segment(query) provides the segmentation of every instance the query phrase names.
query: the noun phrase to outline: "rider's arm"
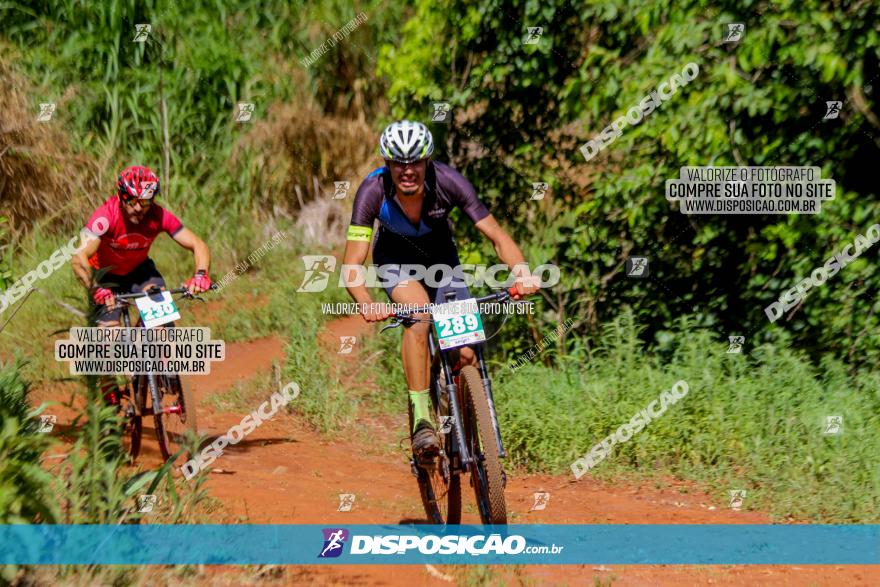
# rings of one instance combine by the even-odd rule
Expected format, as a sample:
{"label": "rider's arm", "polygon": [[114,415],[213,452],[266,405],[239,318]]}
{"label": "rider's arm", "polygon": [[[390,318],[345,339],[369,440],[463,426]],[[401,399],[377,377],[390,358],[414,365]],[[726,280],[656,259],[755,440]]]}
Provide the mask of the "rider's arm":
{"label": "rider's arm", "polygon": [[95,286],[92,275],[93,275],[92,269],[89,263],[89,258],[97,252],[101,241],[100,237],[93,236],[83,231],[81,244],[72,257],[71,262],[74,273],[77,278],[88,290]]}
{"label": "rider's arm", "polygon": [[526,295],[535,292],[539,289],[534,282],[523,254],[518,246],[491,214],[474,224],[476,228],[493,243],[496,253],[501,261],[511,267],[516,278],[517,291],[521,294]]}
{"label": "rider's arm", "polygon": [[354,269],[350,269],[349,266],[358,266],[362,267],[368,256],[370,245],[370,240],[352,240],[350,234],[346,244],[343,260],[343,277],[345,281],[347,290],[354,300],[363,306],[371,304],[372,300],[368,290],[364,283],[360,283]]}
{"label": "rider's arm", "polygon": [[369,175],[361,184],[356,193],[353,205],[351,220],[348,228],[346,246],[343,258],[342,278],[351,297],[359,304],[361,314],[369,323],[386,319],[391,314],[386,304],[374,304],[364,281],[358,278],[358,273],[363,271],[373,238],[373,227],[383,200],[383,178],[380,168]]}
{"label": "rider's arm", "polygon": [[208,274],[210,266],[210,252],[208,247],[202,240],[185,226],[173,234],[172,238],[182,247],[193,252],[195,262],[196,272],[203,271]]}
{"label": "rider's arm", "polygon": [[355,267],[362,269],[368,255],[371,241],[370,236],[372,232],[371,228],[352,225],[349,229],[343,260],[342,276],[345,280],[347,290],[351,296],[359,305],[361,315],[369,322],[375,322],[387,319],[391,314],[387,304],[374,304],[364,281],[357,278],[357,273]]}
{"label": "rider's arm", "polygon": [[[479,200],[475,188],[457,171],[446,165],[436,165],[438,174],[442,174],[453,201],[475,225],[479,231],[492,242],[498,256],[502,262],[513,268],[517,290],[520,295],[527,295],[535,292],[539,289],[536,284],[536,280],[532,277],[522,252],[513,240],[494,218],[485,205]],[[513,297],[518,298],[519,294]]]}
{"label": "rider's arm", "polygon": [[498,224],[493,215],[490,214],[475,224],[477,229],[492,242],[498,256],[501,261],[514,269],[515,274],[519,276],[522,265],[526,265],[525,259],[521,251],[517,245],[502,227]]}

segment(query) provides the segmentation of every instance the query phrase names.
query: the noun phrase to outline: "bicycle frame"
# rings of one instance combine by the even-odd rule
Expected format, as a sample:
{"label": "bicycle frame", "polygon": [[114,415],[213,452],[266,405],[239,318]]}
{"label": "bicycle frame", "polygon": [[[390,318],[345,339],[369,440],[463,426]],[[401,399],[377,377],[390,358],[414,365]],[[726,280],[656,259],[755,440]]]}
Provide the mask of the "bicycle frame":
{"label": "bicycle frame", "polygon": [[[458,386],[453,379],[452,370],[449,363],[449,353],[456,349],[441,350],[436,342],[432,326],[429,330],[429,338],[428,342],[431,364],[432,378],[437,379],[439,369],[434,366],[436,360],[442,368],[445,378],[445,388],[438,389],[438,394],[445,393],[453,421],[454,437],[454,442],[450,444],[449,460],[453,463],[453,456],[457,453],[463,470],[470,472],[475,457],[470,454],[465,439],[461,407],[459,403]],[[487,394],[492,424],[500,458],[506,458],[506,454],[500,432],[491,385],[484,358],[483,343],[468,346],[474,350],[477,359],[480,376]],[[505,294],[495,294],[484,298],[476,299],[477,303],[497,299]],[[446,302],[455,301],[456,292],[446,292]]]}
{"label": "bicycle frame", "polygon": [[[139,395],[138,376],[134,374],[131,378],[132,405],[136,416],[143,416],[140,410],[141,408],[141,403],[139,400]],[[122,305],[121,312],[124,328],[131,328],[131,321],[129,313],[129,305],[127,302]]]}
{"label": "bicycle frame", "polygon": [[[157,382],[155,373],[150,372],[142,376],[146,378],[148,388],[151,395],[152,405],[150,414],[154,414],[157,407],[162,405],[161,397],[159,395],[159,387]],[[120,294],[115,296],[117,302],[122,304],[121,312],[125,328],[131,328],[131,319],[129,314],[130,302],[127,300],[145,296],[146,292],[138,294]],[[144,414],[139,413],[140,407],[138,399],[138,390],[137,379],[142,375],[132,375],[132,391],[134,395],[134,407],[136,415],[143,416]],[[162,414],[179,413],[181,411],[179,406],[172,406],[165,408],[161,408]],[[183,293],[189,291],[184,288],[170,290],[170,293]],[[139,327],[144,328],[143,323],[139,321]]]}

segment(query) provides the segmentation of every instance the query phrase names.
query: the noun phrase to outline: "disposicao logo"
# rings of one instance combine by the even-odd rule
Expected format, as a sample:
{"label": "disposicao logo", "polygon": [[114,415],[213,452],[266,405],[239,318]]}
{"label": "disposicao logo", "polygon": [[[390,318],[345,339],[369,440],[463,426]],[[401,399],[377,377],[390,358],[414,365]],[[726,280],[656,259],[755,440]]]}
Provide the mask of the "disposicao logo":
{"label": "disposicao logo", "polygon": [[338,557],[342,554],[344,544],[349,536],[349,531],[341,528],[336,528],[326,529],[322,530],[324,536],[323,549],[319,554],[319,558],[331,558]]}

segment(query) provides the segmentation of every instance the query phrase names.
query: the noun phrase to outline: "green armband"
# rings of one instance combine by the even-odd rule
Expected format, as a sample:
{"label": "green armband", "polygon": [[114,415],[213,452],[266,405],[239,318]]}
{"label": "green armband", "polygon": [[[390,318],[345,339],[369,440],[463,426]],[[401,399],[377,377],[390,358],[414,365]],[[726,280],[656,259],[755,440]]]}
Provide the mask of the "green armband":
{"label": "green armband", "polygon": [[369,227],[351,225],[348,227],[347,240],[360,241],[370,242],[373,230]]}

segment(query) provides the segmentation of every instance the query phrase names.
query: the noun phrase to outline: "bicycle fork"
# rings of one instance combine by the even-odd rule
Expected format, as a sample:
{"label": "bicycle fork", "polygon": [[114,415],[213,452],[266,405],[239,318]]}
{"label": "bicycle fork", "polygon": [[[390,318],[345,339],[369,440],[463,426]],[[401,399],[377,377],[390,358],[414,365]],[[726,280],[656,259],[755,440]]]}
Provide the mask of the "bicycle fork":
{"label": "bicycle fork", "polygon": [[452,417],[455,434],[459,455],[463,468],[467,470],[473,461],[473,459],[469,452],[469,449],[465,440],[462,415],[458,400],[458,386],[454,383],[448,382],[446,386],[446,392],[448,395],[448,401]]}
{"label": "bicycle fork", "polygon": [[165,415],[173,413],[178,414],[182,412],[179,400],[175,405],[163,407],[158,385],[157,382],[157,376],[154,372],[147,375],[148,384],[153,403],[152,412],[154,415],[158,413]]}
{"label": "bicycle fork", "polygon": [[[456,439],[463,468],[467,468],[474,460],[465,441],[465,436],[463,426],[462,408],[459,404],[458,386],[453,382],[448,367],[444,370],[447,374],[446,391],[453,421]],[[498,449],[500,458],[506,458],[507,454],[504,448],[500,433],[500,428],[497,418],[491,384],[486,372],[481,349],[477,348],[479,369],[482,383],[485,389],[490,410],[490,414],[496,445]]]}
{"label": "bicycle fork", "polygon": [[498,423],[491,383],[486,371],[483,356],[483,350],[481,346],[476,349],[477,354],[480,374],[483,386],[485,390],[490,411],[491,421],[499,453],[499,458],[506,458],[507,455],[503,443],[500,432],[500,427]]}
{"label": "bicycle fork", "polygon": [[154,415],[161,412],[162,408],[161,407],[162,405],[158,387],[156,380],[156,375],[153,373],[148,373],[147,376],[148,387],[152,398],[152,411]]}

